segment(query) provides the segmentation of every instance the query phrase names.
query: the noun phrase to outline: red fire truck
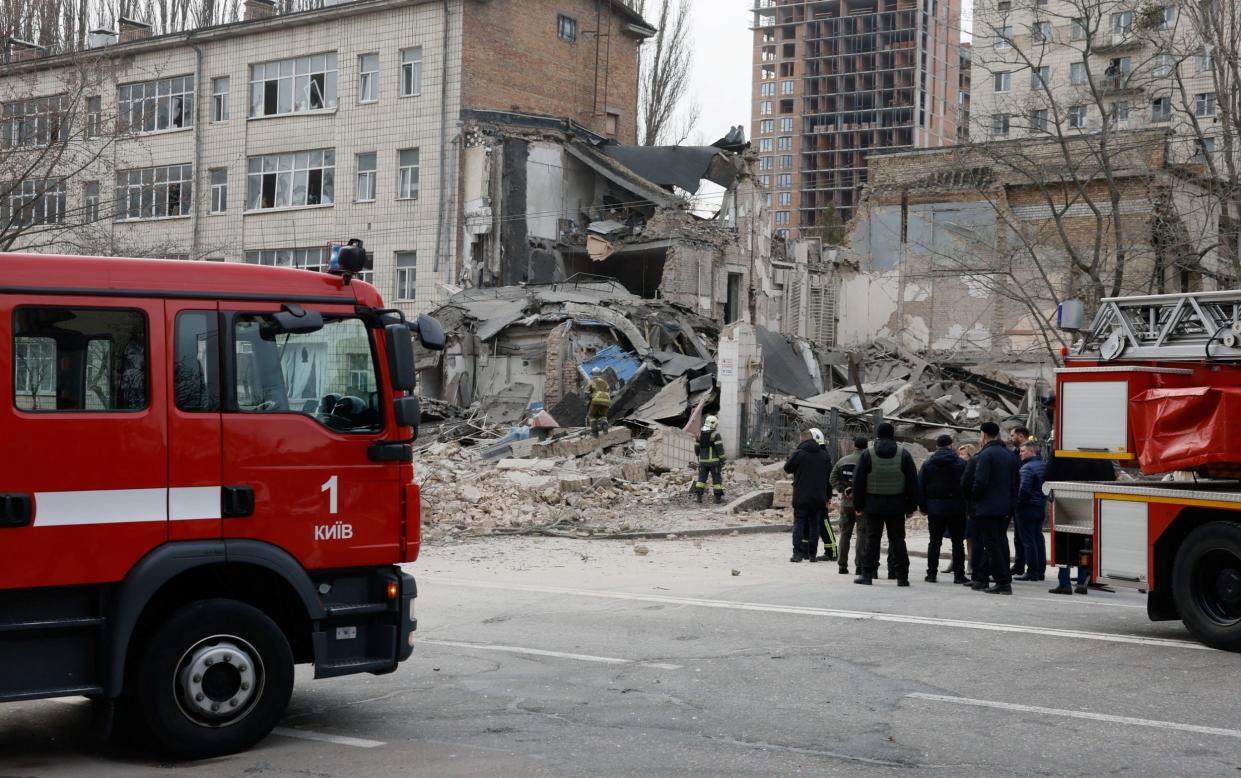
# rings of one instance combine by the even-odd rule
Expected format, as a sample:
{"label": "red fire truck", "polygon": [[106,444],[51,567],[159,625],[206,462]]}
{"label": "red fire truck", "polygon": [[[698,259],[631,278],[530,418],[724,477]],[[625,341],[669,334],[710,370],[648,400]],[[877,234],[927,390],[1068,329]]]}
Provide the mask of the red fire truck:
{"label": "red fire truck", "polygon": [[1142,471],[1138,480],[1107,482],[1057,482],[1046,485],[1053,498],[1053,559],[1060,563],[1088,565],[1096,580],[1145,592],[1151,620],[1180,620],[1203,643],[1226,650],[1241,650],[1241,339],[1241,291],[1212,292],[1104,299],[1094,320],[1057,372],[1056,458],[1115,460]]}
{"label": "red fire truck", "polygon": [[429,316],[412,323],[384,305],[374,287],[353,278],[366,259],[359,245],[341,249],[335,273],[234,264],[0,254],[0,335],[6,368],[0,372],[0,656],[0,702],[85,694],[166,753],[197,758],[245,749],[272,731],[291,695],[294,663],[312,663],[316,678],[392,671],[413,652],[416,585],[396,564],[416,560],[420,541],[420,495],[413,481],[412,444],[418,422],[412,337],[415,331],[426,348],[443,348],[443,333]]}

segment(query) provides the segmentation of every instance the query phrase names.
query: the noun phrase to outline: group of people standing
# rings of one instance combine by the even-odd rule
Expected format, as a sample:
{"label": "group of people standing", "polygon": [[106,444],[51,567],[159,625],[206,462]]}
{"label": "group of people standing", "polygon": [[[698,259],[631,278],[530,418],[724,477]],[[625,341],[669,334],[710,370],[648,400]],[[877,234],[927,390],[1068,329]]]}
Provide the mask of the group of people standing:
{"label": "group of people standing", "polygon": [[[1048,553],[1043,533],[1046,503],[1042,488],[1048,472],[1028,429],[1019,426],[1010,431],[1007,446],[996,423],[983,423],[978,453],[966,444],[955,449],[951,435],[940,435],[935,452],[918,469],[908,451],[897,444],[892,424],[879,423],[874,440],[855,438],[853,451],[833,464],[820,430],[808,430],[783,468],[794,476],[793,562],[837,560],[840,574],[849,574],[850,540],[856,532],[853,561],[856,584],[871,585],[877,577],[882,536],[888,534],[887,577],[909,587],[910,562],[905,537],[905,521],[919,508],[928,518],[930,535],[925,581],[936,582],[944,537],[951,542],[951,565],[943,572],[953,572],[953,582],[993,594],[1012,594],[1012,580],[1044,581]],[[826,554],[817,558],[819,535],[834,537],[826,508],[834,489],[841,496],[838,555],[825,543]],[[1068,594],[1066,569],[1053,593]],[[1010,559],[1008,527],[1015,527],[1015,550]]]}

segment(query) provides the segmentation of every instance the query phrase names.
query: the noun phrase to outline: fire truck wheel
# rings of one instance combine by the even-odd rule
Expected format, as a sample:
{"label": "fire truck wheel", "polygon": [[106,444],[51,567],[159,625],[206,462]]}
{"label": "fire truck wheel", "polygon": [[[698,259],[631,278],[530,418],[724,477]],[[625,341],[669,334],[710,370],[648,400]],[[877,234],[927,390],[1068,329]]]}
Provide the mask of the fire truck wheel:
{"label": "fire truck wheel", "polygon": [[293,656],[285,635],[267,615],[252,606],[232,600],[218,599],[196,602],[177,611],[151,636],[137,670],[135,690],[145,724],[155,744],[164,752],[178,758],[195,759],[234,753],[248,748],[269,734],[285,711],[293,686]]}
{"label": "fire truck wheel", "polygon": [[1195,529],[1180,548],[1175,558],[1172,584],[1175,601],[1186,627],[1203,643],[1222,650],[1241,651],[1241,524],[1229,522],[1213,522]]}

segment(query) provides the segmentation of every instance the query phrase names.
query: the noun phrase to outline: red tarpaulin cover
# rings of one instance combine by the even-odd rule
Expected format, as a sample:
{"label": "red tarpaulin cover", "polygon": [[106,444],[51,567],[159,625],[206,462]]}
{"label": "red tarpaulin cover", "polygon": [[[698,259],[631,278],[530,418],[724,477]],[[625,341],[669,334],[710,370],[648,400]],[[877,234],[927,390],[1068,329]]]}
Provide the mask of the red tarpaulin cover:
{"label": "red tarpaulin cover", "polygon": [[1241,387],[1195,387],[1183,388],[1150,389],[1134,397],[1130,403],[1130,425],[1140,468],[1144,474],[1164,473],[1176,470],[1219,469],[1217,465],[1241,463],[1241,410]]}

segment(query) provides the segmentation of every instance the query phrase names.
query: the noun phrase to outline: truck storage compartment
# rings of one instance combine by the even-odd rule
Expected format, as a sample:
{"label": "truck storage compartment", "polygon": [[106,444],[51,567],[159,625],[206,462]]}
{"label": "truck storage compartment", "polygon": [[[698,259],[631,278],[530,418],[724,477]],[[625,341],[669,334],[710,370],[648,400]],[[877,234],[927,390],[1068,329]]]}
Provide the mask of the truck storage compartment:
{"label": "truck storage compartment", "polygon": [[1112,459],[1125,460],[1134,459],[1136,431],[1130,418],[1129,407],[1131,399],[1153,389],[1183,386],[1192,376],[1192,370],[1177,368],[1157,368],[1137,366],[1103,366],[1058,369],[1059,409],[1057,423],[1057,449],[1060,456],[1106,456]]}
{"label": "truck storage compartment", "polygon": [[1241,388],[1233,387],[1152,388],[1133,398],[1130,404],[1130,419],[1138,462],[1143,473],[1154,474],[1182,470],[1202,470],[1214,477],[1234,477],[1241,473],[1241,441],[1235,433],[1241,426]]}

